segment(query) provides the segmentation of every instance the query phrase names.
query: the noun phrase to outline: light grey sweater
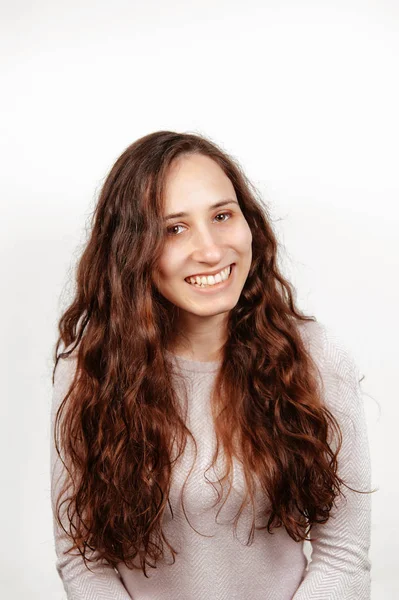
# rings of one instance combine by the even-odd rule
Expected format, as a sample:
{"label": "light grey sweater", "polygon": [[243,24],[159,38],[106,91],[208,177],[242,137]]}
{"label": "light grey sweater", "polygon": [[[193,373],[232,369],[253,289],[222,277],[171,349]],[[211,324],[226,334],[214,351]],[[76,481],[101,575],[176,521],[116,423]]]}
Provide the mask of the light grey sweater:
{"label": "light grey sweater", "polygon": [[[370,565],[368,554],[370,539],[370,494],[355,494],[344,487],[345,498],[340,497],[327,523],[312,528],[312,558],[308,567],[303,543],[294,542],[283,528],[276,529],[272,535],[265,530],[256,530],[252,545],[245,546],[253,516],[249,506],[240,516],[235,537],[232,521],[241,503],[244,483],[241,466],[235,462],[233,489],[215,521],[221,502],[212,508],[217,493],[207,479],[217,482],[219,470],[208,470],[215,446],[215,437],[210,408],[210,392],[220,363],[191,361],[167,352],[174,372],[182,374],[188,390],[188,406],[187,425],[197,441],[197,460],[184,490],[184,505],[190,525],[183,512],[180,501],[181,487],[192,465],[194,446],[190,437],[183,455],[174,468],[171,492],[169,498],[173,508],[174,519],[167,508],[163,522],[167,539],[179,553],[173,566],[169,553],[156,569],[148,568],[148,580],[140,570],[129,570],[122,562],[115,571],[110,565],[90,564],[94,574],[87,570],[80,556],[62,555],[69,542],[54,521],[55,548],[57,556],[56,567],[69,600],[240,600],[368,600],[370,596]],[[343,446],[339,455],[339,473],[352,488],[370,491],[370,461],[359,369],[345,346],[320,323],[308,322],[299,327],[321,372],[324,385],[324,402],[337,418],[343,433]],[[55,413],[71,382],[75,367],[74,359],[60,360],[57,367],[52,404],[52,434]],[[51,478],[53,511],[55,499],[63,474],[62,467],[51,440]],[[258,488],[256,498],[256,525],[265,524],[261,512],[267,500]],[[173,373],[173,383],[179,389],[180,382]]]}

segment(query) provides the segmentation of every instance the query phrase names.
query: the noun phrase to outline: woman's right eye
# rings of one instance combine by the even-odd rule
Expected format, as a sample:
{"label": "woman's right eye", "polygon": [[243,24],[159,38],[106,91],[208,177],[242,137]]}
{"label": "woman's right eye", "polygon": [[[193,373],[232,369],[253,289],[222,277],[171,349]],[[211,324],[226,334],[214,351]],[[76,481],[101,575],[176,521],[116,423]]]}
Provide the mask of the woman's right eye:
{"label": "woman's right eye", "polygon": [[179,235],[175,233],[173,233],[169,230],[172,230],[176,228],[181,227],[181,225],[175,225],[168,227],[166,230],[167,234],[170,235]]}

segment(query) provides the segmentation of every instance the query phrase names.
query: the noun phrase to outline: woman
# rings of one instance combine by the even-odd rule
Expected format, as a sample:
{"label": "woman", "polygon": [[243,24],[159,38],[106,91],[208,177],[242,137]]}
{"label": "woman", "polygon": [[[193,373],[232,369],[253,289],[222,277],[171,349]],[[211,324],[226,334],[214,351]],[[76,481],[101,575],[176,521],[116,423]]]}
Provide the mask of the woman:
{"label": "woman", "polygon": [[[348,351],[313,317],[305,316],[295,305],[292,288],[277,268],[277,241],[259,196],[234,159],[202,136],[161,131],[143,137],[126,149],[109,172],[95,209],[91,234],[78,266],[76,296],[60,320],[55,356],[52,426],[52,491],[57,568],[69,599],[197,600],[247,598],[254,600],[369,599],[370,464],[358,369]],[[311,539],[312,559],[309,565],[304,550],[304,540]]]}

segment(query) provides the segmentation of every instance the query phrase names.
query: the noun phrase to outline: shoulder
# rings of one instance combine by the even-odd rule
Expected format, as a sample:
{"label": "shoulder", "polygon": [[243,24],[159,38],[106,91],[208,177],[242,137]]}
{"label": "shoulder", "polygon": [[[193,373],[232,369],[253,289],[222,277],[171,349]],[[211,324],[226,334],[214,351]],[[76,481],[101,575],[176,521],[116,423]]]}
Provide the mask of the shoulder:
{"label": "shoulder", "polygon": [[66,355],[65,352],[69,351],[68,348],[64,352],[60,354],[56,366],[54,376],[54,386],[69,383],[71,383],[76,370],[77,364],[77,353],[76,349],[70,354]]}
{"label": "shoulder", "polygon": [[312,357],[325,372],[328,371],[336,377],[347,381],[358,382],[361,378],[361,374],[353,355],[346,342],[339,336],[324,324],[318,321],[300,322],[298,329],[304,342]]}
{"label": "shoulder", "polygon": [[327,329],[320,321],[299,321],[297,325],[299,332],[307,350],[311,353],[313,359],[314,359],[318,366],[323,363],[327,336]]}
{"label": "shoulder", "polygon": [[77,367],[77,352],[75,349],[72,353],[66,356],[60,356],[56,364],[54,375],[53,391],[52,398],[52,412],[56,411],[68,392],[74,380]]}
{"label": "shoulder", "polygon": [[362,393],[360,385],[362,374],[354,357],[346,342],[323,323],[317,321],[300,323],[299,330],[307,348],[318,369],[325,401],[329,408],[349,416],[357,412],[362,401]]}

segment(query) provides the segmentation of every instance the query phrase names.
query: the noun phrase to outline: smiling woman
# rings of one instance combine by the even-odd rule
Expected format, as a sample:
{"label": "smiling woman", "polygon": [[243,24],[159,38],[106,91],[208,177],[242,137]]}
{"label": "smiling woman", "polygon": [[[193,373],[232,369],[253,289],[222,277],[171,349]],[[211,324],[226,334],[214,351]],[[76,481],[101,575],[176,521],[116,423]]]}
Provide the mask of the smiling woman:
{"label": "smiling woman", "polygon": [[[94,213],[91,234],[77,267],[75,298],[60,319],[53,378],[51,477],[57,569],[69,599],[110,598],[116,599],[199,600],[249,597],[253,600],[359,600],[369,598],[370,467],[359,371],[350,354],[316,318],[302,313],[295,304],[294,289],[277,268],[277,241],[265,207],[236,161],[205,137],[161,130],[135,141],[117,160],[105,181]],[[312,560],[308,565],[303,540],[312,541]]]}
{"label": "smiling woman", "polygon": [[[171,224],[167,228],[167,239],[154,274],[157,289],[179,312],[175,333],[180,331],[184,338],[186,350],[192,359],[209,360],[216,356],[226,334],[229,311],[236,306],[249,273],[252,259],[252,237],[251,230],[240,207],[233,184],[222,168],[208,156],[196,153],[177,157],[171,166],[164,188],[164,210],[167,214],[166,222]],[[178,344],[182,345],[182,339],[171,339],[169,345],[174,344],[174,352],[182,356],[185,352]],[[229,210],[221,213],[220,209],[228,206]],[[234,264],[234,272],[227,271]],[[179,218],[185,220],[174,223]],[[173,233],[178,227],[181,231]],[[214,274],[219,280],[213,280]],[[190,290],[186,285],[188,279]]]}

